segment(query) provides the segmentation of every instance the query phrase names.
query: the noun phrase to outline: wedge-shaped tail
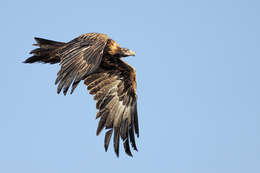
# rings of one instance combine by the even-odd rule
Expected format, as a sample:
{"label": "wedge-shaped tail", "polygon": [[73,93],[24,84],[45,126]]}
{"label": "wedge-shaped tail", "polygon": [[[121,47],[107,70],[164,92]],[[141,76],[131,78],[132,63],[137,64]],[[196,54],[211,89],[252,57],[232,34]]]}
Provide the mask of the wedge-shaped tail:
{"label": "wedge-shaped tail", "polygon": [[60,62],[60,58],[57,53],[57,49],[65,45],[66,44],[62,42],[58,42],[41,38],[34,37],[37,43],[32,45],[37,46],[39,46],[39,48],[36,48],[29,53],[34,55],[30,57],[23,62],[25,63],[36,63],[34,62],[47,63],[54,64]]}

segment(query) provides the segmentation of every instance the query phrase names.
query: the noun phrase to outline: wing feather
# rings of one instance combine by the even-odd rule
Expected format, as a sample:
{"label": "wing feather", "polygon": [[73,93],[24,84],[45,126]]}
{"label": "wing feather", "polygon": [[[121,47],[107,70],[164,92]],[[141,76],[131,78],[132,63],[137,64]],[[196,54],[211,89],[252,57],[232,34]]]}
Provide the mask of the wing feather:
{"label": "wing feather", "polygon": [[63,46],[58,50],[58,53],[61,58],[61,63],[60,61],[61,68],[56,79],[55,84],[59,83],[57,91],[59,94],[62,89],[65,96],[72,83],[71,94],[77,86],[79,82],[85,78],[88,75],[96,71],[99,66],[101,62],[105,46],[106,46],[108,38],[106,34],[92,33],[88,33],[90,34],[85,34],[78,37],[69,42]]}
{"label": "wing feather", "polygon": [[101,115],[99,116],[101,116],[98,126],[96,134],[99,135],[99,134],[103,128],[104,128],[107,117],[109,112],[107,110],[103,110],[105,111],[102,111]]}
{"label": "wing feather", "polygon": [[94,100],[96,100],[96,106],[99,111],[96,116],[96,118],[100,118],[97,129],[97,135],[99,135],[103,128],[107,129],[105,136],[104,145],[106,152],[110,142],[110,140],[113,133],[113,140],[114,150],[117,156],[119,156],[119,147],[120,137],[123,142],[124,149],[126,153],[130,156],[132,156],[129,143],[131,143],[132,148],[137,151],[134,132],[139,137],[139,131],[138,126],[136,100],[137,102],[136,89],[135,72],[133,68],[128,65],[120,60],[120,63],[124,63],[123,68],[119,67],[110,69],[103,69],[99,72],[94,73],[87,76],[84,82],[87,86],[90,93],[94,95]]}
{"label": "wing feather", "polygon": [[105,151],[107,151],[110,141],[112,135],[113,129],[111,129],[107,131],[105,135],[104,145]]}
{"label": "wing feather", "polygon": [[120,133],[119,135],[120,130],[119,132],[119,127],[114,127],[114,150],[118,158],[119,156],[119,137]]}

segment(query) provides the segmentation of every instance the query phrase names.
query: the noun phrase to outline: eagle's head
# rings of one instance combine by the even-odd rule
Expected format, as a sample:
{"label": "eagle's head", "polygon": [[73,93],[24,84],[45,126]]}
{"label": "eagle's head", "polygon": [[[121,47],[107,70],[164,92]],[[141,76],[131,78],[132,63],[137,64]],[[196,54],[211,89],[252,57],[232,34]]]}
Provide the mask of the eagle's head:
{"label": "eagle's head", "polygon": [[119,54],[121,57],[134,56],[135,56],[135,52],[129,49],[125,48],[120,48]]}
{"label": "eagle's head", "polygon": [[129,49],[125,48],[121,48],[114,40],[110,39],[109,39],[107,44],[105,50],[107,50],[108,54],[113,55],[111,56],[122,58],[120,57],[135,56],[135,52]]}

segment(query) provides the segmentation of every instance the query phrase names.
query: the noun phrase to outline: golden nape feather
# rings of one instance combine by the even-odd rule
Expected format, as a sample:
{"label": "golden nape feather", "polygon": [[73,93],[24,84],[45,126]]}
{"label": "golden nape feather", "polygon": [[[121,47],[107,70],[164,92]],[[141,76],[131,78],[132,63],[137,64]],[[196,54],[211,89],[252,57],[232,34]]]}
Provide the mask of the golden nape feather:
{"label": "golden nape feather", "polygon": [[80,36],[66,43],[39,38],[35,38],[37,43],[33,45],[40,47],[31,51],[32,56],[25,60],[24,63],[33,63],[37,62],[54,64],[58,62],[61,66],[55,82],[58,86],[57,91],[59,94],[62,90],[65,96],[71,86],[71,95],[79,83],[79,82],[83,80],[85,85],[96,101],[96,107],[98,111],[96,118],[100,118],[97,129],[97,134],[98,136],[104,127],[106,130],[104,143],[105,151],[107,151],[113,133],[113,140],[114,150],[117,156],[119,156],[119,149],[120,137],[123,142],[124,149],[127,155],[132,156],[129,143],[133,149],[137,151],[135,136],[139,137],[137,109],[136,76],[134,68],[129,65],[122,60],[122,57],[133,56],[135,55],[133,51],[125,48],[121,48],[115,41],[109,38],[106,34],[96,33],[88,33]]}

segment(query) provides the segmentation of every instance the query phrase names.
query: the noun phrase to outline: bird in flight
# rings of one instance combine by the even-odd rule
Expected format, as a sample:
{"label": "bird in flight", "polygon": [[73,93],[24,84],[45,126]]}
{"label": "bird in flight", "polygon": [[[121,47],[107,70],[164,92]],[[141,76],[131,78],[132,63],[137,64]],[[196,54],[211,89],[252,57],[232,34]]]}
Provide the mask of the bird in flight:
{"label": "bird in flight", "polygon": [[29,53],[33,55],[24,61],[24,63],[34,63],[36,62],[54,64],[59,63],[60,67],[55,83],[58,85],[57,90],[58,95],[62,91],[65,96],[71,85],[71,95],[81,80],[83,80],[90,94],[94,95],[94,100],[96,100],[96,107],[98,111],[95,118],[99,119],[100,117],[96,133],[98,136],[104,127],[106,130],[104,142],[105,151],[107,151],[112,134],[113,134],[113,140],[114,150],[118,158],[119,155],[119,142],[121,137],[126,154],[132,156],[129,143],[131,143],[131,147],[137,151],[135,140],[135,135],[139,138],[139,132],[137,112],[136,76],[135,69],[122,60],[122,58],[135,55],[134,51],[125,48],[121,48],[117,43],[105,34],[97,33],[86,33],[66,43],[49,40],[41,38],[35,38],[36,44],[32,44],[39,47]]}

